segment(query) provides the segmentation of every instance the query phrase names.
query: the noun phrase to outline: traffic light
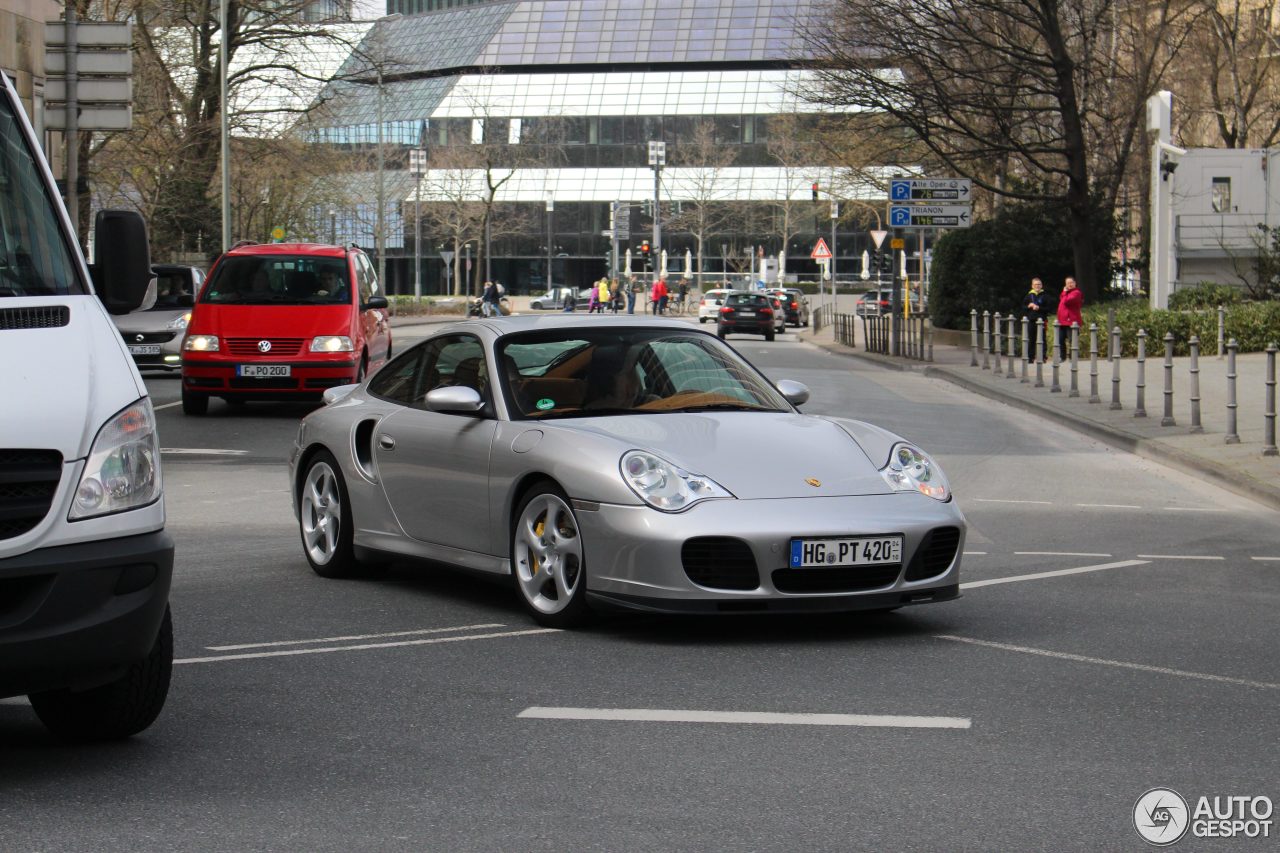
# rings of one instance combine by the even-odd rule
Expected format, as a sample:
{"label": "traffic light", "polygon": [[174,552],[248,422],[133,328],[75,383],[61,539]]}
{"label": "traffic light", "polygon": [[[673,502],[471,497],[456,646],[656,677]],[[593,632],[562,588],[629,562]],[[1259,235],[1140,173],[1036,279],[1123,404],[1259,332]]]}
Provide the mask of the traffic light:
{"label": "traffic light", "polygon": [[894,273],[894,253],[891,251],[880,254],[879,259],[881,272],[888,274]]}
{"label": "traffic light", "polygon": [[816,202],[819,200],[819,183],[816,181],[814,181],[811,186],[812,196],[812,200]]}
{"label": "traffic light", "polygon": [[646,240],[642,242],[640,249],[641,255],[647,258],[650,254],[651,250],[649,241]]}

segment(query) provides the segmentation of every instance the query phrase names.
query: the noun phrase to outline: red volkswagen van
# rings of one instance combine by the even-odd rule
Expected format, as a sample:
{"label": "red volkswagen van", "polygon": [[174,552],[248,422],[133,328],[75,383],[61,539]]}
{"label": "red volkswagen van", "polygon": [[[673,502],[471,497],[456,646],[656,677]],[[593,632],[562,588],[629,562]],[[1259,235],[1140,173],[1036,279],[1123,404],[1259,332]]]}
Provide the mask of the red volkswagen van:
{"label": "red volkswagen van", "polygon": [[390,357],[392,345],[386,298],[378,292],[378,281],[370,260],[359,248],[314,244],[240,244],[219,257],[198,297],[182,345],[182,405],[186,415],[205,415],[210,397],[220,397],[232,404],[252,400],[319,399],[325,388],[358,382]]}

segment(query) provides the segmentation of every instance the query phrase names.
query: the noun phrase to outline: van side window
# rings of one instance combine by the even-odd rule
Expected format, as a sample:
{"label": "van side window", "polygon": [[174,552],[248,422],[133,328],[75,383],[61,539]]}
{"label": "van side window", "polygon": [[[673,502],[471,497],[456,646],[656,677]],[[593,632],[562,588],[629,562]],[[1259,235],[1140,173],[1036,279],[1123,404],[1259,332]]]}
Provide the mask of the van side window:
{"label": "van side window", "polygon": [[365,305],[378,289],[376,274],[367,257],[363,254],[355,254],[356,263],[360,305]]}

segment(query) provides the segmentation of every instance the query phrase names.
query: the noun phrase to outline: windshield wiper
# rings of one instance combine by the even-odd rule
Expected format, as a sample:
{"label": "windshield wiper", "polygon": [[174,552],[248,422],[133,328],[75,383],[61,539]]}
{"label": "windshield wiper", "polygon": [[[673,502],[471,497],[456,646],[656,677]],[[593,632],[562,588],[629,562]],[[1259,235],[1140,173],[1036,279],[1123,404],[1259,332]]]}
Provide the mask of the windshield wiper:
{"label": "windshield wiper", "polygon": [[653,414],[646,411],[633,408],[581,408],[568,411],[556,412],[532,419],[540,420],[608,416],[642,414]]}
{"label": "windshield wiper", "polygon": [[744,411],[767,412],[777,412],[781,410],[743,403],[713,403],[660,410],[661,413],[693,413],[707,411]]}

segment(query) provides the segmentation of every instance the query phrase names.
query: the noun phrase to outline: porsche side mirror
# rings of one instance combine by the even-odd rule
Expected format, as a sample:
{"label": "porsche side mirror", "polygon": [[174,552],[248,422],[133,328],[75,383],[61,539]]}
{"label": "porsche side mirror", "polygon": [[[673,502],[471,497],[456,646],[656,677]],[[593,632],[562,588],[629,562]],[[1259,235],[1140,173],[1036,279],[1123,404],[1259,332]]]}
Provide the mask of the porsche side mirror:
{"label": "porsche side mirror", "polygon": [[788,402],[795,406],[801,405],[808,401],[810,394],[809,389],[804,384],[791,380],[780,380],[776,383],[776,387]]}
{"label": "porsche side mirror", "polygon": [[426,408],[431,411],[449,413],[466,413],[471,414],[481,411],[485,404],[478,391],[468,386],[448,386],[431,390],[425,398]]}

